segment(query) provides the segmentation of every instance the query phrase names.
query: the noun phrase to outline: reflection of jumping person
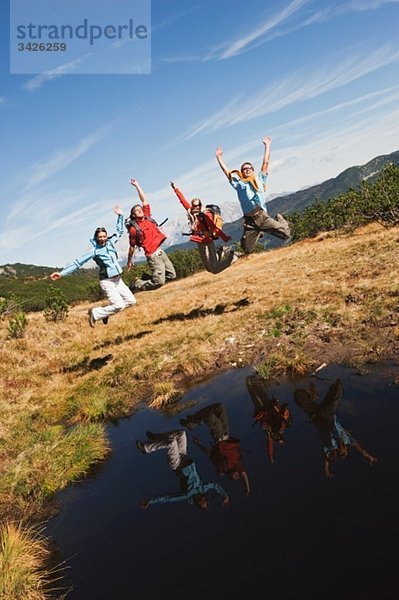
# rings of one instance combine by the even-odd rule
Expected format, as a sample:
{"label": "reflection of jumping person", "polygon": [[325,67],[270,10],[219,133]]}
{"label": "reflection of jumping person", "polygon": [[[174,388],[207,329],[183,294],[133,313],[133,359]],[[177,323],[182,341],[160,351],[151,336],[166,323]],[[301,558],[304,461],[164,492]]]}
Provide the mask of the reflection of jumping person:
{"label": "reflection of jumping person", "polygon": [[209,449],[202,445],[198,437],[194,437],[193,440],[197,445],[209,458],[214,465],[219,474],[226,475],[229,479],[236,480],[242,478],[247,496],[250,492],[250,487],[247,473],[241,461],[240,440],[231,436],[230,437],[227,413],[224,406],[220,403],[215,403],[204,408],[185,418],[180,419],[181,425],[190,429],[194,426],[204,423],[208,426],[213,443]]}
{"label": "reflection of jumping person", "polygon": [[191,233],[190,240],[196,243],[201,257],[202,262],[206,270],[214,274],[219,273],[231,265],[237,259],[233,249],[223,256],[215,247],[214,240],[220,238],[226,242],[232,239],[217,227],[207,211],[202,211],[202,201],[198,198],[193,198],[190,204],[181,192],[172,181],[171,186],[175,192],[180,202],[186,210],[188,215],[191,228]]}
{"label": "reflection of jumping person", "polygon": [[323,449],[323,466],[324,472],[327,478],[331,478],[334,476],[330,470],[331,463],[340,458],[344,459],[347,458],[349,446],[359,451],[369,462],[370,466],[377,462],[377,458],[369,454],[351,435],[348,430],[344,429],[337,419],[336,414],[337,409],[343,394],[343,387],[341,382],[338,378],[335,383],[331,385],[323,401],[319,405],[315,400],[317,397],[317,392],[313,385],[308,390],[302,389],[294,391],[294,397],[295,401],[304,411],[309,417],[316,427],[320,436]]}
{"label": "reflection of jumping person", "polygon": [[144,251],[151,274],[151,278],[146,280],[142,279],[136,280],[131,287],[134,291],[139,291],[155,289],[161,287],[165,282],[176,278],[175,268],[166,253],[160,248],[161,244],[165,241],[166,237],[151,217],[151,208],[146,196],[137,180],[131,179],[130,184],[136,188],[142,205],[138,204],[132,207],[128,224],[129,228],[129,240],[130,244],[127,265],[128,270],[132,269],[134,251],[136,247],[142,247]]}
{"label": "reflection of jumping person", "polygon": [[229,502],[229,497],[220,485],[212,482],[208,483],[202,482],[197,472],[195,464],[187,455],[187,439],[185,431],[181,430],[177,430],[163,433],[157,433],[147,432],[148,441],[144,442],[140,441],[136,442],[137,448],[144,454],[149,453],[163,449],[167,450],[168,463],[179,479],[180,487],[180,492],[143,499],[140,506],[145,509],[152,504],[170,503],[183,501],[187,501],[192,504],[203,510],[208,509],[208,501],[206,497],[207,492],[214,491],[218,493],[223,499],[223,506],[227,506]]}
{"label": "reflection of jumping person", "polygon": [[264,154],[261,169],[256,177],[253,165],[248,162],[243,163],[240,170],[229,171],[223,159],[223,150],[219,147],[216,151],[216,157],[220,167],[237,193],[238,197],[244,216],[244,228],[241,240],[241,245],[245,253],[249,254],[253,252],[257,243],[263,232],[270,234],[282,239],[287,240],[291,237],[289,225],[285,218],[279,213],[275,219],[271,218],[262,204],[263,196],[266,189],[266,185],[270,155],[271,138],[266,136],[263,140],[264,147]]}
{"label": "reflection of jumping person", "polygon": [[281,444],[285,444],[284,435],[285,431],[292,423],[292,418],[287,404],[280,403],[274,396],[270,399],[267,392],[266,382],[258,376],[248,376],[246,379],[246,384],[255,408],[254,416],[255,423],[259,422],[266,436],[268,457],[270,462],[274,463],[274,442]]}
{"label": "reflection of jumping person", "polygon": [[[108,323],[108,318],[112,315],[136,303],[135,297],[123,281],[121,276],[122,270],[119,264],[117,252],[113,242],[110,240],[115,236],[108,237],[105,227],[98,227],[95,231],[91,242],[93,246],[92,251],[76,259],[69,265],[60,272],[55,272],[50,275],[51,280],[57,280],[76,271],[92,258],[100,268],[99,274],[101,289],[111,303],[107,306],[97,307],[89,310],[88,313],[90,326],[94,327],[96,321],[101,319],[105,325]],[[122,210],[116,205],[113,210],[118,215],[116,227],[116,242],[124,231]]]}

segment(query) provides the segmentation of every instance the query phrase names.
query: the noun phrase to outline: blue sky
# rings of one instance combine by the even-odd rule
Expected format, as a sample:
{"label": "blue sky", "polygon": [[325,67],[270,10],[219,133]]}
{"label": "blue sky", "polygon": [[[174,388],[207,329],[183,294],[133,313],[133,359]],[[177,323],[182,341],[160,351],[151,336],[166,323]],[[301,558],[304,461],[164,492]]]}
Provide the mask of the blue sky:
{"label": "blue sky", "polygon": [[[399,75],[399,0],[248,0],[244,3],[226,1],[152,0],[152,49],[151,74],[113,75],[73,75],[76,64],[68,64],[47,74],[10,75],[9,9],[1,3],[0,101],[1,145],[0,211],[3,230],[0,239],[0,264],[18,262],[61,267],[87,250],[89,238],[96,227],[104,224],[111,232],[114,224],[113,205],[118,202],[126,213],[137,199],[128,179],[136,177],[146,192],[158,221],[181,214],[181,208],[168,186],[172,179],[191,197],[198,196],[209,203],[235,202],[235,194],[218,168],[214,155],[215,148],[222,145],[227,165],[232,169],[248,159],[260,165],[263,135],[273,136],[268,193],[274,195],[307,187],[333,177],[346,168],[399,149]],[[116,15],[119,4],[134,6],[134,0],[113,0]],[[121,256],[127,251],[127,236],[120,242]],[[87,0],[79,1],[77,10],[82,10]]]}

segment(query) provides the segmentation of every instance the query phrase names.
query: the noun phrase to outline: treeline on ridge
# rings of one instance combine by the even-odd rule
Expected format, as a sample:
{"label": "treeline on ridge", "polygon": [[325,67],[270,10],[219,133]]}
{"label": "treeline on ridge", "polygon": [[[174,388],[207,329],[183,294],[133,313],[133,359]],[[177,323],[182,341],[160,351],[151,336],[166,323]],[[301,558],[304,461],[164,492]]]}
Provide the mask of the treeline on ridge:
{"label": "treeline on ridge", "polygon": [[318,199],[302,211],[289,213],[288,217],[293,229],[293,240],[296,241],[314,236],[323,231],[331,231],[345,228],[352,229],[373,222],[378,222],[387,227],[399,224],[399,167],[393,164],[388,164],[381,171],[375,182],[363,181],[358,190],[351,189],[339,195],[324,202]]}

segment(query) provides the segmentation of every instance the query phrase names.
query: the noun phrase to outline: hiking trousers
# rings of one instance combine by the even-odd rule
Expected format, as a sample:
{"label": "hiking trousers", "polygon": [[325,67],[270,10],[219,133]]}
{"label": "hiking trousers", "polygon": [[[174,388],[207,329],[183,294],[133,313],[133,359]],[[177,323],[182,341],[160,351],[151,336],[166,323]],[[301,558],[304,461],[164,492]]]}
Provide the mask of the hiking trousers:
{"label": "hiking trousers", "polygon": [[160,248],[147,257],[147,263],[151,271],[151,279],[147,280],[141,279],[134,283],[136,290],[146,290],[155,289],[164,285],[166,281],[172,280],[176,278],[176,272],[174,266],[165,252]]}
{"label": "hiking trousers", "polygon": [[241,245],[245,253],[248,254],[253,252],[260,237],[263,232],[267,233],[284,240],[288,239],[291,234],[289,225],[285,218],[281,215],[277,215],[276,220],[269,216],[265,210],[258,208],[254,215],[250,214],[244,215],[244,227],[241,241]]}
{"label": "hiking trousers", "polygon": [[93,308],[92,311],[93,316],[96,321],[110,316],[130,306],[136,305],[136,300],[133,294],[126,284],[125,284],[120,275],[118,275],[113,277],[101,280],[100,281],[100,286],[103,292],[110,302],[110,304],[106,306],[101,306]]}
{"label": "hiking trousers", "polygon": [[177,470],[181,465],[183,458],[187,457],[187,438],[185,430],[175,430],[169,432],[154,434],[154,438],[153,440],[142,443],[146,453],[154,452],[163,449],[167,449],[167,456],[168,464],[173,471]]}
{"label": "hiking trousers", "polygon": [[201,409],[192,415],[187,415],[186,420],[190,425],[205,423],[208,426],[213,442],[216,443],[221,440],[229,438],[229,427],[227,413],[223,404],[219,403],[215,403]]}
{"label": "hiking trousers", "polygon": [[230,266],[235,256],[233,249],[224,256],[219,257],[214,243],[212,242],[208,243],[202,242],[201,243],[197,243],[197,245],[201,258],[204,267],[207,271],[212,273],[217,274],[224,270]]}

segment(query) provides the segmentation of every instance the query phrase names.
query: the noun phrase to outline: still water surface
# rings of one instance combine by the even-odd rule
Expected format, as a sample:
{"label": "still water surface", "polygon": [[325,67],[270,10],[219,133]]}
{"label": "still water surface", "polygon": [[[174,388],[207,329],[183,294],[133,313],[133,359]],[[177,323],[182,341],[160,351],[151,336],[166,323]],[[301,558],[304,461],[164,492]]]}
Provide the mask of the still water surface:
{"label": "still water surface", "polygon": [[[285,445],[274,445],[274,464],[269,461],[265,434],[258,423],[254,424],[254,404],[245,379],[254,372],[246,369],[230,371],[192,389],[182,401],[196,405],[170,417],[146,409],[107,428],[113,451],[108,461],[98,469],[93,477],[73,486],[59,496],[60,513],[48,523],[46,534],[51,535],[68,565],[66,585],[74,587],[67,597],[72,600],[179,599],[253,599],[264,596],[283,599],[396,600],[399,596],[399,522],[398,518],[399,388],[391,383],[399,368],[388,365],[361,376],[343,367],[329,366],[318,374],[324,379],[312,378],[321,400],[338,376],[345,391],[337,411],[338,420],[378,462],[371,467],[365,457],[352,448],[347,459],[332,464],[333,479],[327,479],[323,474],[321,441],[316,427],[294,401],[294,390],[308,386],[310,380],[283,382],[272,386],[269,391],[279,402],[288,403],[293,422],[284,434]],[[242,481],[233,481],[219,475],[207,456],[192,442],[195,434],[208,447],[211,442],[207,426],[202,424],[187,432],[188,453],[195,463],[203,482],[214,481],[223,486],[230,498],[230,506],[223,508],[220,496],[209,494],[209,510],[202,511],[186,502],[152,505],[146,510],[140,509],[140,501],[151,496],[179,491],[178,479],[167,465],[165,449],[144,456],[136,448],[135,441],[146,439],[146,431],[166,431],[180,428],[179,418],[215,402],[222,402],[228,415],[230,434],[240,440],[242,460],[250,480],[251,494],[246,497]]]}

